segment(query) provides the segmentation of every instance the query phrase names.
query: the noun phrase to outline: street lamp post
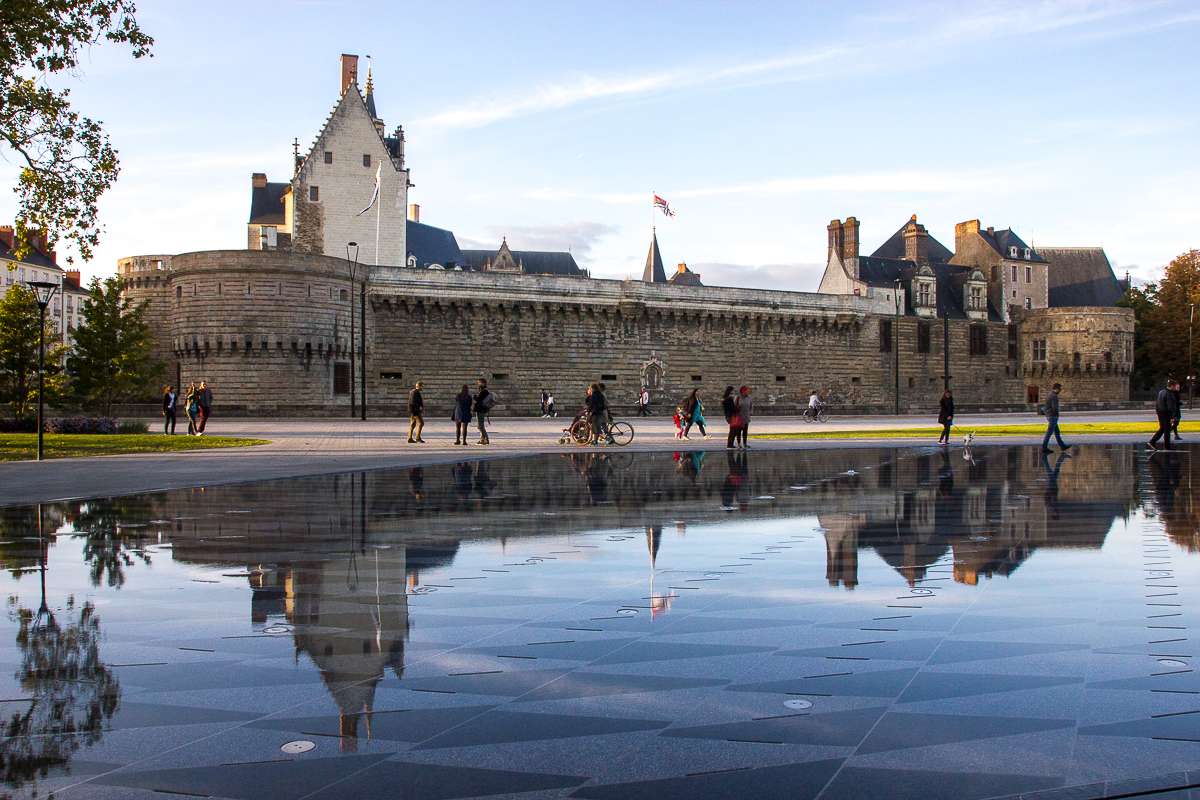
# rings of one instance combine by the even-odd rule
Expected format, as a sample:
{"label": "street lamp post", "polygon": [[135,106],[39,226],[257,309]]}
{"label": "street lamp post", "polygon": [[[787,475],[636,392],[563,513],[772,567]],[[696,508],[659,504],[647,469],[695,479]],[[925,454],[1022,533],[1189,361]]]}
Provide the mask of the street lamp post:
{"label": "street lamp post", "polygon": [[1193,327],[1195,303],[1190,303],[1189,326],[1189,361],[1187,370],[1189,386],[1189,410],[1194,408],[1194,373]]}
{"label": "street lamp post", "polygon": [[354,389],[355,391],[355,367],[354,363],[355,349],[355,334],[354,330],[355,324],[353,294],[355,283],[354,279],[357,268],[359,247],[357,243],[352,241],[347,244],[347,262],[349,273],[351,279],[349,296],[350,312],[350,358],[349,362],[350,382],[350,401],[351,419],[356,415]]}
{"label": "street lamp post", "polygon": [[43,460],[43,437],[44,385],[44,341],[45,311],[58,285],[54,283],[43,281],[29,281],[28,284],[34,291],[39,310],[40,319],[39,336],[39,374],[38,415],[37,419],[38,433],[37,460]]}
{"label": "street lamp post", "polygon": [[365,319],[366,315],[365,298],[367,269],[364,265],[364,278],[361,283],[360,294],[360,404],[361,421],[366,421],[366,390],[367,378],[365,344],[366,340],[366,330]]}
{"label": "street lamp post", "polygon": [[894,412],[897,417],[900,413],[900,383],[899,336],[900,314],[900,302],[901,280],[895,279],[895,318],[893,336],[893,341],[895,373],[895,401]]}

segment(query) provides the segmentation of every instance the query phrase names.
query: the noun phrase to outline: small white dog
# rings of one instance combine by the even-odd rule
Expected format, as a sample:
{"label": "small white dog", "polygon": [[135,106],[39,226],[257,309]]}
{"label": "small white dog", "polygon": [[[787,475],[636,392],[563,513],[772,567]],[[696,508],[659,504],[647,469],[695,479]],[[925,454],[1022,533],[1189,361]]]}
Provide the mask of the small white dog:
{"label": "small white dog", "polygon": [[963,441],[963,445],[965,448],[969,448],[973,442],[973,441],[976,436],[975,432],[971,432],[964,435]]}

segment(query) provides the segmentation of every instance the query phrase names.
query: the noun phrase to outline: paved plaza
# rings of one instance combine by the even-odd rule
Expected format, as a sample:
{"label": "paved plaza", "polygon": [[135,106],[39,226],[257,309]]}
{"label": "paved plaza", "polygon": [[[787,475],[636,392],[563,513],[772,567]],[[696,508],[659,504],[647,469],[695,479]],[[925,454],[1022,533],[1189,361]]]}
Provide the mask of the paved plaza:
{"label": "paved plaza", "polygon": [[[340,419],[221,418],[218,413],[210,423],[210,434],[264,438],[271,444],[252,447],[170,453],[121,455],[38,462],[0,462],[0,506],[325,474],[450,463],[462,460],[546,453],[579,452],[578,446],[557,444],[562,428],[570,422],[569,415],[556,418],[496,418],[489,429],[491,445],[476,446],[477,433],[472,426],[469,447],[453,446],[453,424],[447,419],[427,419],[424,436],[426,444],[407,444],[408,420],[395,418],[374,420]],[[761,417],[752,421],[751,434],[877,430],[884,428],[928,428],[937,424],[931,416],[889,416],[833,417],[825,425],[806,424],[799,417]],[[725,424],[711,424],[712,440],[705,441],[694,429],[690,441],[678,441],[669,417],[658,416],[629,419],[637,433],[627,452],[724,449]],[[753,449],[815,449],[920,445],[924,440],[863,437],[838,439],[751,440]],[[963,430],[990,425],[1045,424],[1042,417],[1028,414],[962,414],[956,423]],[[1062,424],[1125,421],[1154,421],[1152,410],[1064,413]],[[1148,438],[1141,434],[1068,436],[1072,442],[1137,443]],[[989,436],[975,445],[1038,444],[1039,436]],[[150,420],[154,432],[161,421]]]}

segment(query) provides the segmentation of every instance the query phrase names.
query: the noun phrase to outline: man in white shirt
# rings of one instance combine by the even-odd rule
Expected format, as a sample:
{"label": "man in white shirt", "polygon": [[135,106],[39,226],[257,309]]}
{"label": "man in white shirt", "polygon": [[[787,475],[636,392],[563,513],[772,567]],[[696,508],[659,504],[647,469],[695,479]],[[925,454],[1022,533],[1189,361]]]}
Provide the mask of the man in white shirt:
{"label": "man in white shirt", "polygon": [[809,408],[813,409],[814,411],[822,407],[822,403],[818,394],[815,390],[811,396],[809,402]]}
{"label": "man in white shirt", "polygon": [[639,399],[639,408],[637,416],[641,417],[650,415],[648,408],[650,400],[650,397],[647,389],[644,386]]}

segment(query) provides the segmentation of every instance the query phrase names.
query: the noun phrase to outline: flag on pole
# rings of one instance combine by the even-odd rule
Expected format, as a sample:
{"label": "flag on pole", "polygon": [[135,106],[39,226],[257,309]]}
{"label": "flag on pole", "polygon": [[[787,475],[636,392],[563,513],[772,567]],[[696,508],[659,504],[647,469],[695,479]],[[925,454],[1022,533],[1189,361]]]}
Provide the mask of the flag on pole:
{"label": "flag on pole", "polygon": [[378,165],[374,182],[374,191],[370,202],[367,207],[357,214],[356,216],[360,216],[370,210],[375,204],[378,198],[382,164],[381,160]]}
{"label": "flag on pole", "polygon": [[654,205],[655,209],[661,210],[665,217],[673,217],[674,213],[670,208],[666,200],[654,194]]}

